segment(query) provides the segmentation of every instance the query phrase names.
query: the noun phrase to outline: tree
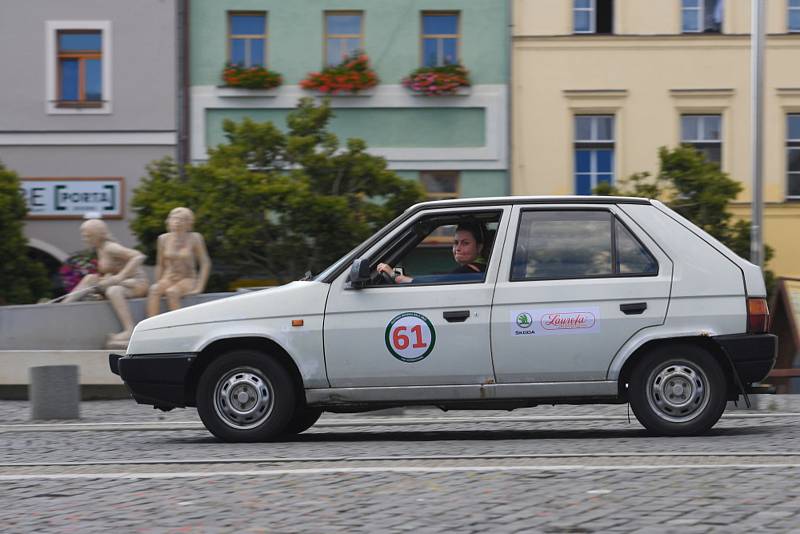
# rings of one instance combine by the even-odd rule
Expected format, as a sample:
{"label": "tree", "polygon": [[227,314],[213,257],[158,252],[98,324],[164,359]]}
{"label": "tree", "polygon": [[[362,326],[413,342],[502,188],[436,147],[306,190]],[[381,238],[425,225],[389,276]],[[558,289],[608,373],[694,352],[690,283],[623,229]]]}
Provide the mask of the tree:
{"label": "tree", "polygon": [[317,106],[311,98],[304,98],[288,117],[286,133],[270,122],[259,123],[247,118],[238,123],[226,119],[223,126],[227,142],[209,150],[208,163],[186,167],[186,180],[180,180],[175,162],[166,158],[148,166],[148,175],[134,194],[132,203],[137,215],[131,226],[138,237],[143,251],[154,258],[156,236],[164,230],[164,221],[170,209],[182,204],[196,211],[197,230],[204,235],[213,259],[231,270],[233,276],[246,274],[270,277],[280,281],[295,279],[307,271],[318,272],[369,236],[412,204],[423,199],[423,192],[417,183],[403,179],[388,169],[384,159],[367,153],[364,140],[348,139],[344,147],[327,127],[333,113],[327,101]]}
{"label": "tree", "polygon": [[[727,205],[743,190],[741,184],[722,171],[716,163],[707,161],[703,154],[690,145],[683,145],[672,150],[662,146],[659,150],[660,169],[656,177],[647,172],[636,173],[620,181],[619,187],[604,183],[595,189],[595,194],[604,195],[635,196],[658,199],[722,242],[743,258],[749,258],[751,222],[746,220],[733,221]],[[770,293],[774,285],[774,274],[765,268],[764,276]],[[765,266],[774,254],[774,249],[765,245]]]}
{"label": "tree", "polygon": [[23,304],[32,303],[48,294],[50,284],[43,265],[29,258],[27,241],[23,234],[23,220],[27,212],[27,207],[21,191],[19,179],[16,173],[8,169],[0,161],[0,304]]}

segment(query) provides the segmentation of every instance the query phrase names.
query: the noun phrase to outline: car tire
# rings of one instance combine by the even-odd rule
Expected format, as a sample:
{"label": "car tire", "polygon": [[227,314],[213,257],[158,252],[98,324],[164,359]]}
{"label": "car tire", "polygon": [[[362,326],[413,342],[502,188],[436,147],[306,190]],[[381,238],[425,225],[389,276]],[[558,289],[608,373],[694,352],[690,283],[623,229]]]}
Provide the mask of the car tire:
{"label": "car tire", "polygon": [[676,344],[658,347],[649,352],[634,368],[629,381],[629,401],[634,414],[642,425],[652,433],[669,436],[685,436],[705,433],[718,421],[725,409],[727,396],[727,382],[724,371],[713,355],[699,347],[686,344]]}
{"label": "car tire", "polygon": [[274,440],[284,433],[293,416],[296,404],[296,394],[289,372],[273,358],[265,354],[253,351],[233,351],[217,357],[205,370],[200,377],[197,389],[197,407],[201,420],[209,431],[220,439],[230,442],[253,442]]}
{"label": "car tire", "polygon": [[287,426],[285,432],[288,435],[300,434],[314,425],[320,417],[323,411],[321,409],[304,406],[298,406],[295,410],[294,414]]}

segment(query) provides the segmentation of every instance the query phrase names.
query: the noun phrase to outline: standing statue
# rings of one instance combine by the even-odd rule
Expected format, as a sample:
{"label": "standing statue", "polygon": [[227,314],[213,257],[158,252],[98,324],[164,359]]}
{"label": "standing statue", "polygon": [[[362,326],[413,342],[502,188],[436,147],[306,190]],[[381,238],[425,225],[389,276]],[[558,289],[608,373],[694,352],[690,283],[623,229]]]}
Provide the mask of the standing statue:
{"label": "standing statue", "polygon": [[204,240],[200,233],[192,232],[194,217],[193,211],[185,207],[177,207],[170,212],[166,220],[168,232],[159,236],[157,244],[157,257],[155,274],[157,282],[149,288],[147,309],[148,317],[159,314],[161,297],[165,294],[169,310],[179,309],[181,296],[203,293],[208,280],[211,264]]}
{"label": "standing statue", "polygon": [[125,247],[114,240],[105,222],[98,219],[84,221],[80,228],[83,241],[96,251],[98,262],[98,273],[85,276],[73,290],[63,299],[64,303],[77,301],[91,294],[99,293],[109,300],[123,328],[121,332],[109,336],[109,343],[125,343],[130,338],[134,325],[126,300],[130,298],[142,297],[147,293],[148,279],[142,267],[145,256],[141,252]]}

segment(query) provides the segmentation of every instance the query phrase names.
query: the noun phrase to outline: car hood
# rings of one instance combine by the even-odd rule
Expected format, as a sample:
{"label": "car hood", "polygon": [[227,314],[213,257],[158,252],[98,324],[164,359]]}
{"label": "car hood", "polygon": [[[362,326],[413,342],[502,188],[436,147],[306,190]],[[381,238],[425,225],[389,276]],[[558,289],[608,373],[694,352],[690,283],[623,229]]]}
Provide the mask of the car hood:
{"label": "car hood", "polygon": [[329,285],[321,282],[309,281],[296,281],[283,286],[247,293],[196,305],[148,318],[137,325],[134,332],[176,327],[186,325],[267,318],[272,318],[295,315],[314,315],[323,313],[327,296]]}

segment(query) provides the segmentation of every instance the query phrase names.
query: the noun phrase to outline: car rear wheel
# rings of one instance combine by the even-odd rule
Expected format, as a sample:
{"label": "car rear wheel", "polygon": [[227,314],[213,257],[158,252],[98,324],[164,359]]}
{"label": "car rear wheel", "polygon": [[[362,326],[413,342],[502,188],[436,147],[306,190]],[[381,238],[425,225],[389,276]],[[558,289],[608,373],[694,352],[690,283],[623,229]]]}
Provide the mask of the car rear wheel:
{"label": "car rear wheel", "polygon": [[632,372],[629,385],[629,400],[633,411],[640,423],[651,432],[662,435],[678,436],[702,434],[710,429],[720,418],[725,408],[727,383],[723,369],[714,357],[703,349],[690,345],[669,345],[656,348],[646,355]]}
{"label": "car rear wheel", "polygon": [[272,358],[262,353],[247,351],[233,351],[219,357],[210,364],[200,377],[197,390],[197,409],[202,421],[209,431],[222,440],[233,442],[269,441],[282,435],[292,418],[296,401],[296,395],[288,372]]}
{"label": "car rear wheel", "polygon": [[321,409],[303,406],[301,407],[297,407],[293,416],[286,428],[285,433],[288,434],[300,434],[314,425],[320,417],[322,413]]}

